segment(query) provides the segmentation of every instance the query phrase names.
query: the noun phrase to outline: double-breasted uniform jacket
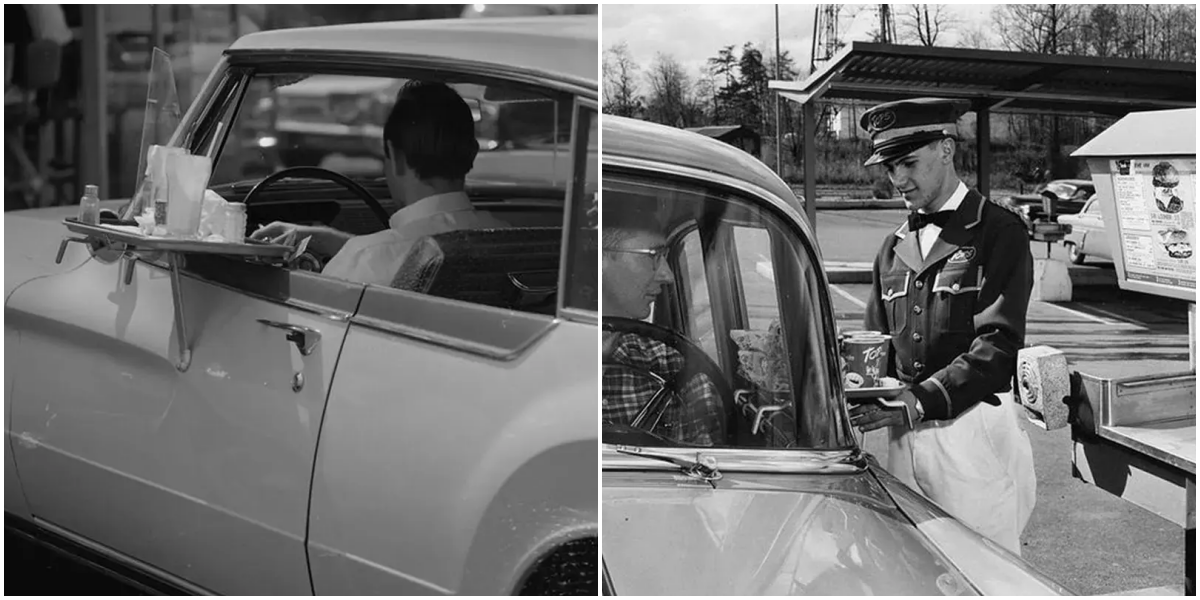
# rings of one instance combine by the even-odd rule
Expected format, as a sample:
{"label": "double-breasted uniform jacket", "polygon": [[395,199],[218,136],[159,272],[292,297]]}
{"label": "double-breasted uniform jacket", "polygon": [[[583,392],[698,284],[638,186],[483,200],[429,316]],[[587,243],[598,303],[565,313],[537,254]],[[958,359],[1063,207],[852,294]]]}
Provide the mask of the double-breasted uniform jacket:
{"label": "double-breasted uniform jacket", "polygon": [[909,232],[907,222],[885,240],[873,264],[873,286],[866,312],[866,328],[890,334],[894,345],[888,374],[910,384],[925,411],[925,421],[952,419],[978,403],[1000,404],[994,394],[1010,389],[1016,366],[1017,352],[1024,346],[1026,313],[1033,281],[1033,267],[1026,227],[1020,217],[987,200],[971,189],[942,230],[926,258],[922,258],[916,232]]}

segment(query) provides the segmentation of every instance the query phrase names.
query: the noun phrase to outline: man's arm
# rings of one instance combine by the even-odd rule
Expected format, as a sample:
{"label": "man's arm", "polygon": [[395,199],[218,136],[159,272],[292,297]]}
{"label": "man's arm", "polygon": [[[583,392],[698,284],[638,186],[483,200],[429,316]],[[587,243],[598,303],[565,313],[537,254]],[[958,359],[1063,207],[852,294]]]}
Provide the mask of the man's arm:
{"label": "man's arm", "polygon": [[984,269],[984,280],[977,298],[974,319],[975,338],[968,351],[911,390],[921,401],[927,419],[950,419],[956,417],[985,398],[1001,389],[1011,381],[1015,369],[1017,353],[1024,345],[1027,312],[1033,279],[1033,262],[1025,229],[1015,220],[1000,225]]}
{"label": "man's arm", "polygon": [[312,236],[308,247],[316,253],[328,256],[337,255],[347,242],[355,236],[330,227],[322,226],[306,226],[277,221],[260,228],[251,234],[252,239],[265,241],[272,243],[290,245],[305,237]]}

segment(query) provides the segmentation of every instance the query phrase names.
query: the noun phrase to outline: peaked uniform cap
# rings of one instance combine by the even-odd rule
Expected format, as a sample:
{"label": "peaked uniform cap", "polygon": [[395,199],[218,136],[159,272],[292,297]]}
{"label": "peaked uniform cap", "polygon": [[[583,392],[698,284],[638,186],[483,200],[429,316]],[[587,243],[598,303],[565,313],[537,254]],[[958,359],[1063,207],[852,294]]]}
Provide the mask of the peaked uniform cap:
{"label": "peaked uniform cap", "polygon": [[967,101],[938,98],[915,98],[886,103],[875,106],[864,112],[860,120],[860,126],[870,134],[872,142],[872,153],[863,166],[869,166],[886,162],[903,156],[928,143],[956,135],[958,118],[970,108]]}

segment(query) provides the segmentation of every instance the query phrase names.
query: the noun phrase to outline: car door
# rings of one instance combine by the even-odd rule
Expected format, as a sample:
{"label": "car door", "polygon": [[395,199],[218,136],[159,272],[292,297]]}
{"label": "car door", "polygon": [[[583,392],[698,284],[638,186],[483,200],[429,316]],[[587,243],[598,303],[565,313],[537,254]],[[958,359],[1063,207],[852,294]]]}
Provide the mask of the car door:
{"label": "car door", "polygon": [[[108,262],[95,258],[72,272],[33,281],[15,291],[5,311],[9,326],[19,331],[20,346],[7,353],[5,367],[16,372],[11,393],[14,458],[33,514],[43,525],[197,589],[227,594],[311,594],[304,544],[309,490],[319,428],[348,321],[363,291],[361,286],[230,258],[189,256],[180,279],[182,310],[176,309],[169,272],[160,261],[138,260],[127,280],[124,261]],[[177,328],[185,326],[191,361],[182,367]],[[287,338],[293,331],[304,332],[308,353]]]}
{"label": "car door", "polygon": [[1099,203],[1093,198],[1084,208],[1079,215],[1078,221],[1084,230],[1081,240],[1080,252],[1098,258],[1106,258],[1111,259],[1111,253],[1108,246],[1108,240]]}
{"label": "car door", "polygon": [[571,146],[572,165],[558,288],[560,304],[553,315],[517,311],[377,286],[368,286],[346,338],[340,369],[354,369],[359,378],[338,378],[332,390],[314,478],[309,546],[315,593],[344,595],[469,594],[515,594],[518,582],[537,580],[536,563],[564,548],[581,575],[595,579],[596,565],[580,559],[573,549],[590,544],[594,555],[597,530],[597,242],[595,220],[597,184],[597,113],[594,101],[577,99]]}

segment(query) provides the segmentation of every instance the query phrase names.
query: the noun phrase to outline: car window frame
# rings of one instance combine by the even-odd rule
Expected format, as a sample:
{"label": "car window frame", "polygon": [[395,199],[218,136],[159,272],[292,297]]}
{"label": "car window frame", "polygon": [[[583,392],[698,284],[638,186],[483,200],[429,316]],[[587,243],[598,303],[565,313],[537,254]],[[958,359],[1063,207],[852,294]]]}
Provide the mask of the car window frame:
{"label": "car window frame", "polygon": [[[824,400],[829,410],[828,433],[833,437],[828,448],[794,448],[785,451],[808,452],[861,452],[861,441],[851,428],[845,392],[840,370],[840,357],[836,348],[837,325],[828,277],[825,273],[815,235],[799,212],[785,200],[757,185],[720,174],[685,166],[624,156],[604,156],[601,181],[623,178],[653,181],[660,185],[667,182],[719,191],[736,197],[773,217],[788,236],[794,239],[804,260],[819,272],[814,273],[816,289],[809,300],[817,303],[819,325],[830,343],[819,349],[811,350],[823,354],[830,397]],[[659,325],[666,319],[677,326],[687,320],[679,313],[680,303],[678,290],[667,291],[670,308],[656,306],[652,320]],[[787,323],[795,322],[800,310],[798,303],[780,303],[781,317]],[[802,381],[801,361],[790,360],[792,381]],[[777,280],[777,293],[785,287],[779,277],[790,278],[791,274],[781,272],[781,267],[776,263],[773,267]],[[799,346],[788,339],[786,345],[789,356],[797,356]],[[727,373],[732,372],[730,365],[718,364]],[[789,240],[781,238],[778,243],[787,245]],[[714,310],[714,319],[723,311]],[[677,247],[674,239],[668,239],[672,246]],[[775,239],[773,235],[772,249],[775,253]],[[803,281],[803,273],[799,273],[798,281]],[[728,344],[735,348],[736,344],[730,339]],[[676,236],[682,227],[671,233]],[[710,284],[710,295],[715,286]]]}
{"label": "car window frame", "polygon": [[[556,313],[562,318],[593,324],[599,323],[599,289],[596,290],[597,304],[596,309],[568,306],[570,274],[574,265],[574,257],[576,237],[573,219],[578,204],[588,200],[579,195],[586,192],[587,162],[589,158],[588,145],[590,141],[590,131],[585,131],[580,119],[585,111],[590,111],[592,116],[591,123],[595,125],[595,136],[600,137],[600,115],[598,101],[577,96],[574,100],[571,133],[571,138],[569,142],[571,167],[563,213],[562,237]],[[596,164],[596,194],[601,194],[602,182],[602,165]],[[597,238],[594,261],[599,274],[599,246]],[[600,162],[600,140],[596,139],[596,162]],[[596,230],[599,237],[599,224],[597,215]]]}
{"label": "car window frame", "polygon": [[[310,71],[314,74],[342,74],[375,77],[395,77],[394,71],[401,70],[407,75],[419,76],[425,72],[436,76],[438,71],[424,62],[411,66],[401,59],[393,61],[373,61],[360,65],[338,62],[332,70],[328,68],[334,60],[322,60],[306,66],[292,62],[273,64],[251,60],[245,55],[230,56],[228,52],[209,75],[201,96],[189,108],[171,139],[171,143],[187,148],[188,153],[207,155],[215,165],[244,106],[244,99],[254,77],[276,73],[303,74]],[[567,147],[571,150],[570,171],[564,174],[567,183],[563,205],[562,227],[564,236],[559,259],[557,318],[598,324],[598,312],[564,306],[565,279],[568,273],[569,243],[575,238],[567,236],[579,162],[575,145],[588,142],[577,134],[581,110],[591,110],[595,116],[596,148],[600,147],[599,103],[595,99],[570,92],[571,87],[526,77],[510,78],[504,74],[480,74],[474,70],[463,70],[463,74],[481,82],[504,84],[541,93],[558,104],[562,100],[570,100],[573,112]],[[203,275],[189,271],[185,263],[180,271],[204,280],[231,286],[226,282],[211,281],[211,274]],[[142,258],[144,261],[162,268],[168,268],[165,257]],[[270,268],[290,273],[297,270],[270,264]],[[597,165],[597,193],[599,193],[602,167]],[[342,281],[318,272],[312,274],[319,278]],[[243,294],[256,295],[251,289],[239,289]],[[587,160],[587,146],[582,151],[582,160]],[[365,288],[369,286],[355,282],[345,282]],[[207,141],[206,148],[199,148],[201,141]],[[215,112],[221,116],[215,118],[207,118]]]}

